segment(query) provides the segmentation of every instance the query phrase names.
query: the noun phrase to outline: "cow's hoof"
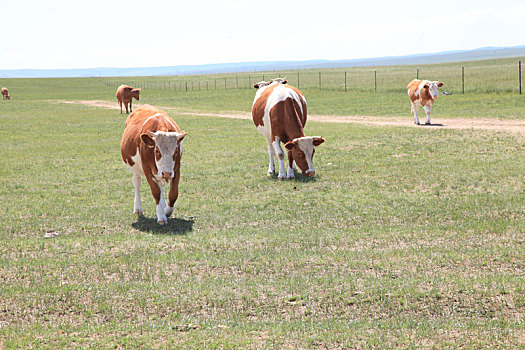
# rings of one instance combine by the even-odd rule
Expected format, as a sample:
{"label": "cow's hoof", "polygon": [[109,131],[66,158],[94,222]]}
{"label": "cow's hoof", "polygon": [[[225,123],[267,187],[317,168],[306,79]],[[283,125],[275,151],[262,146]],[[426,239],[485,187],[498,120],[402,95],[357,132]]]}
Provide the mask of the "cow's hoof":
{"label": "cow's hoof", "polygon": [[420,125],[420,123],[419,122],[415,122],[415,125]]}
{"label": "cow's hoof", "polygon": [[293,175],[289,175],[285,178],[288,180],[292,180],[296,177]]}
{"label": "cow's hoof", "polygon": [[431,125],[431,123],[430,122],[426,122],[425,125]]}
{"label": "cow's hoof", "polygon": [[286,176],[278,176],[278,180],[281,181],[283,181],[287,179]]}
{"label": "cow's hoof", "polygon": [[160,219],[157,221],[159,225],[166,225],[168,223],[167,219]]}
{"label": "cow's hoof", "polygon": [[135,210],[134,213],[135,214],[139,216],[143,216],[143,211],[137,210]]}
{"label": "cow's hoof", "polygon": [[275,173],[275,171],[268,171],[267,174],[269,176],[273,176]]}
{"label": "cow's hoof", "polygon": [[170,207],[168,206],[165,211],[165,213],[166,217],[170,217],[172,214],[174,210],[174,207]]}

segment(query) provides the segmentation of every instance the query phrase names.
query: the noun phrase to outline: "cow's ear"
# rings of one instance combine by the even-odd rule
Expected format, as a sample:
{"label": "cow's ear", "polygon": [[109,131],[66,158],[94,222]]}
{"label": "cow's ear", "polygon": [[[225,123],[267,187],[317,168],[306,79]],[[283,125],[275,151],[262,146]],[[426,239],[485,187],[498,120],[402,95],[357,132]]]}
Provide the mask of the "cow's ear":
{"label": "cow's ear", "polygon": [[437,86],[438,84],[438,87],[441,87],[445,84],[442,82],[438,82]]}
{"label": "cow's ear", "polygon": [[287,142],[285,145],[284,145],[286,149],[290,151],[294,149],[293,148],[297,145],[292,141]]}
{"label": "cow's ear", "polygon": [[184,132],[179,133],[178,140],[178,142],[182,141],[187,134],[187,132],[186,132],[182,131]]}
{"label": "cow's ear", "polygon": [[259,88],[259,84],[257,83],[252,86],[257,89]]}
{"label": "cow's ear", "polygon": [[429,85],[427,84],[426,83],[423,87],[426,89],[429,89]]}
{"label": "cow's ear", "polygon": [[140,137],[141,137],[141,139],[144,143],[147,146],[151,148],[155,147],[155,141],[152,136],[148,133],[142,133]]}
{"label": "cow's ear", "polygon": [[322,137],[314,137],[313,140],[313,145],[316,147],[320,145],[325,142],[325,139]]}
{"label": "cow's ear", "polygon": [[289,81],[285,80],[281,83],[283,84],[287,84],[288,82]]}

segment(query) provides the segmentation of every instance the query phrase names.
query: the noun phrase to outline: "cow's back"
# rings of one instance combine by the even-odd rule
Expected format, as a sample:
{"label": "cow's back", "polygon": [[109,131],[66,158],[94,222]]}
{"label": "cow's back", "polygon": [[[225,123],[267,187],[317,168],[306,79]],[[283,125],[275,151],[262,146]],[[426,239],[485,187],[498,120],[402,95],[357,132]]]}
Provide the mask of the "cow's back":
{"label": "cow's back", "polygon": [[130,100],[131,98],[129,91],[133,90],[132,89],[130,86],[124,85],[122,85],[118,87],[116,94],[117,99],[123,102],[129,102],[126,100]]}

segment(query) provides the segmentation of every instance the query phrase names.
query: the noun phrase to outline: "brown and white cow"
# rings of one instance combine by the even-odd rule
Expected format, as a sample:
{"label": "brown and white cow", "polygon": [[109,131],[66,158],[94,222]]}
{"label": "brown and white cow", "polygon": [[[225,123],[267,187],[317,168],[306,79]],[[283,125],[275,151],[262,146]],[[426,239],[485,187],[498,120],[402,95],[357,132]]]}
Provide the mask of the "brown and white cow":
{"label": "brown and white cow", "polygon": [[2,87],[0,91],[2,96],[2,99],[5,100],[10,100],[10,95],[8,93],[8,89],[4,87]]}
{"label": "brown and white cow", "polygon": [[[307,105],[305,97],[299,90],[287,84],[286,80],[280,78],[267,82],[260,82],[253,85],[258,89],[253,102],[252,111],[252,117],[256,127],[266,139],[269,156],[269,162],[268,175],[275,174],[274,156],[277,155],[279,162],[279,172],[278,176],[280,180],[294,178],[295,163],[305,176],[313,176],[315,172],[313,161],[314,149],[326,140],[321,137],[306,137],[303,129],[307,119]],[[288,166],[285,170],[283,149],[279,143],[283,142],[288,152]]]}
{"label": "brown and white cow", "polygon": [[[167,223],[167,219],[172,213],[174,209],[174,204],[178,197],[178,187],[180,176],[180,163],[183,149],[182,142],[187,133],[182,131],[174,121],[163,111],[149,105],[144,105],[128,116],[121,144],[121,155],[124,162],[133,174],[133,182],[135,190],[134,213],[143,215],[142,205],[140,194],[141,176],[145,176],[150,186],[151,191],[156,203],[157,222],[162,225]],[[165,199],[164,186],[170,182],[169,203],[167,204]]]}
{"label": "brown and white cow", "polygon": [[438,87],[442,87],[444,85],[443,82],[423,80],[415,79],[409,83],[407,87],[407,92],[409,96],[411,103],[411,111],[414,115],[414,123],[418,125],[420,124],[419,119],[417,114],[420,106],[422,106],[425,112],[426,116],[426,120],[425,124],[430,125],[430,115],[432,107],[434,100],[438,98]]}
{"label": "brown and white cow", "polygon": [[[127,114],[132,112],[132,98],[135,98],[138,102],[141,89],[139,88],[133,88],[126,85],[122,85],[117,88],[116,95],[120,109],[122,115],[122,104],[124,104]],[[128,103],[129,104],[129,113],[128,111]]]}

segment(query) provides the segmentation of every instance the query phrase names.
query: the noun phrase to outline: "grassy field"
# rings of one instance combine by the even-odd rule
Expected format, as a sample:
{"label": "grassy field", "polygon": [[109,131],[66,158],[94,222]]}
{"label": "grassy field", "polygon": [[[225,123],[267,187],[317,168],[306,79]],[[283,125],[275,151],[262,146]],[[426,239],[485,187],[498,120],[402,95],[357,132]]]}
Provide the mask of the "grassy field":
{"label": "grassy field", "polygon": [[[185,139],[179,201],[167,227],[157,226],[154,205],[145,180],[142,189],[145,217],[133,216],[133,184],[120,158],[119,145],[126,116],[114,110],[57,103],[63,100],[114,100],[114,90],[101,79],[2,79],[0,83],[9,87],[13,99],[0,104],[0,348],[383,348],[525,348],[525,161],[524,136],[486,131],[383,127],[308,122],[306,132],[327,138],[315,154],[316,177],[283,182],[266,176],[267,154],[264,140],[250,121],[170,113],[188,135]],[[407,115],[407,123],[412,123],[406,94],[393,92],[342,92],[305,89],[311,114]],[[525,119],[524,97],[504,91],[449,96],[437,102],[433,117]],[[249,111],[255,90],[179,91],[144,89],[141,102],[205,112]]]}

